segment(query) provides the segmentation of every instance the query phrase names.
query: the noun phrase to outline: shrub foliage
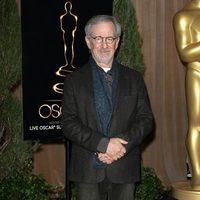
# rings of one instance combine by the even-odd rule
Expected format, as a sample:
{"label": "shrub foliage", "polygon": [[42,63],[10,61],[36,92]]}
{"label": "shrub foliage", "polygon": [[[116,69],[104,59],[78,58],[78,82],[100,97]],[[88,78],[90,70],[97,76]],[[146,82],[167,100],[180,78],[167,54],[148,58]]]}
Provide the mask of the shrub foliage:
{"label": "shrub foliage", "polygon": [[0,0],[0,180],[5,177],[12,174],[14,170],[23,171],[24,166],[25,162],[31,158],[32,154],[31,145],[27,142],[23,142],[22,129],[22,106],[20,101],[14,94],[15,89],[19,85],[21,77],[21,42],[20,23],[20,19],[18,11],[15,2],[12,0]]}

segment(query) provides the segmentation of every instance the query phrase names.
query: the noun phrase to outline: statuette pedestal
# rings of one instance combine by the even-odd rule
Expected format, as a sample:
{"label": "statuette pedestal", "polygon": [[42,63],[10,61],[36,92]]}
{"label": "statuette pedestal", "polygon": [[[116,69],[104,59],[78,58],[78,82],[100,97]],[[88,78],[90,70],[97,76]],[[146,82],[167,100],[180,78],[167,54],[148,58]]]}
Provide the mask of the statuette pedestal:
{"label": "statuette pedestal", "polygon": [[188,180],[184,180],[182,181],[178,181],[173,183],[172,186],[172,196],[177,199],[180,200],[200,200],[200,191],[193,190],[190,185],[190,181]]}

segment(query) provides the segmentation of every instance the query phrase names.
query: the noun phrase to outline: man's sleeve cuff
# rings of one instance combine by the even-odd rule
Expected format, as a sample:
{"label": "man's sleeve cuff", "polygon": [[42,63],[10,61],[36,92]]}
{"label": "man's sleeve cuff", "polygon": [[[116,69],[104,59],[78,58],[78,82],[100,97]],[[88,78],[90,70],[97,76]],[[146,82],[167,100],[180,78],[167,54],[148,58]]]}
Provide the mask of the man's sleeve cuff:
{"label": "man's sleeve cuff", "polygon": [[97,151],[103,153],[105,153],[107,149],[109,141],[109,138],[105,138],[107,137],[103,138],[102,138],[99,143],[97,147]]}

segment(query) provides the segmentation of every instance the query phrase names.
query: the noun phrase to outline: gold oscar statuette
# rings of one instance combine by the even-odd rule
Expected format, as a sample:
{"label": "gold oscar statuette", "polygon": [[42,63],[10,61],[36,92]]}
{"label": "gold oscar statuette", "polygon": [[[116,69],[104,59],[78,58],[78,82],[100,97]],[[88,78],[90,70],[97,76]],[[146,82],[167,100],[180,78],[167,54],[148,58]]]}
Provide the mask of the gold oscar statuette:
{"label": "gold oscar statuette", "polygon": [[176,46],[181,60],[186,66],[186,86],[185,86],[187,106],[188,120],[188,129],[186,139],[186,146],[192,170],[192,178],[189,180],[184,180],[178,181],[172,184],[172,191],[173,195],[176,199],[185,200],[200,200],[200,0],[192,0],[185,5],[182,9],[175,14],[173,21],[173,25],[174,29]]}

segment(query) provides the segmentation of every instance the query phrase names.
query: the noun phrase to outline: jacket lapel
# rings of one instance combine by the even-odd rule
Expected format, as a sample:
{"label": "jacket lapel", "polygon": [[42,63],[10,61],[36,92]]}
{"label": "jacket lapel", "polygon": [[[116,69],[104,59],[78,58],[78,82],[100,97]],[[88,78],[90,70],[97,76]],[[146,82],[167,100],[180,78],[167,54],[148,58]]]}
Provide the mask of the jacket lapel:
{"label": "jacket lapel", "polygon": [[119,72],[118,76],[119,76],[118,82],[117,93],[114,107],[113,111],[113,115],[116,111],[117,113],[118,106],[122,98],[127,94],[129,94],[128,76],[127,78],[126,74],[126,72],[125,74],[123,68],[120,64],[119,66]]}
{"label": "jacket lapel", "polygon": [[[89,97],[89,101],[86,102],[90,105],[90,110],[88,111],[90,114],[90,115],[94,116],[94,120],[97,128],[99,132],[100,131],[101,131],[100,125],[98,117],[96,110],[95,103],[94,93],[93,86],[93,82],[91,66],[88,63],[86,67],[85,66],[85,70],[82,74],[81,77],[83,78],[85,91],[85,96],[86,94],[88,99]],[[85,81],[86,80],[88,81]],[[83,105],[84,107],[84,104]]]}

